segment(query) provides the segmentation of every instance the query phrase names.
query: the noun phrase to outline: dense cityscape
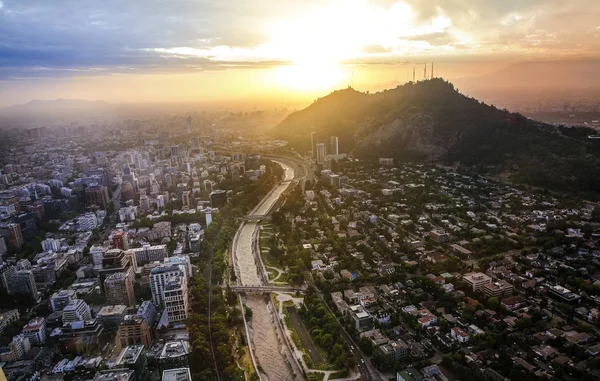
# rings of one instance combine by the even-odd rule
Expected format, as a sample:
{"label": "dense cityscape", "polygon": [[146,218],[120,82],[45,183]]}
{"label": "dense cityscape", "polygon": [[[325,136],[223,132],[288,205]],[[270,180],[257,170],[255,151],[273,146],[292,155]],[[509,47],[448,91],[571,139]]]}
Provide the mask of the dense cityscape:
{"label": "dense cityscape", "polygon": [[299,153],[282,142],[246,134],[230,116],[207,114],[194,117],[172,117],[169,134],[149,123],[131,122],[120,131],[102,126],[74,126],[8,131],[3,136],[0,212],[2,302],[0,364],[8,380],[137,380],[340,379],[451,380],[472,377],[479,379],[596,379],[598,366],[600,319],[600,209],[593,201],[500,182],[461,170],[432,164],[397,163],[392,157],[364,163],[339,151],[339,138],[314,133],[306,137],[311,150]]}
{"label": "dense cityscape", "polygon": [[77,0],[0,0],[0,381],[600,381],[600,1],[416,0],[169,0],[119,1]]}

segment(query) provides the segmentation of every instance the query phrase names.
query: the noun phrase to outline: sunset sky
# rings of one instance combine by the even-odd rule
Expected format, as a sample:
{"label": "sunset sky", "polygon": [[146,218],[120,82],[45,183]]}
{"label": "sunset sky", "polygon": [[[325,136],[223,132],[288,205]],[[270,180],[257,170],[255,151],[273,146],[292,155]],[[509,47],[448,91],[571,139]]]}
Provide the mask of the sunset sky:
{"label": "sunset sky", "polygon": [[402,0],[219,0],[155,0],[133,1],[111,0],[0,0],[0,107],[35,99],[74,98],[126,102],[187,101],[295,94],[313,95],[352,84],[359,89],[373,89],[396,82],[405,82],[415,63],[436,61],[436,74],[449,78],[471,76],[497,70],[511,62],[535,59],[569,59],[575,57],[598,57],[600,50],[600,0]]}

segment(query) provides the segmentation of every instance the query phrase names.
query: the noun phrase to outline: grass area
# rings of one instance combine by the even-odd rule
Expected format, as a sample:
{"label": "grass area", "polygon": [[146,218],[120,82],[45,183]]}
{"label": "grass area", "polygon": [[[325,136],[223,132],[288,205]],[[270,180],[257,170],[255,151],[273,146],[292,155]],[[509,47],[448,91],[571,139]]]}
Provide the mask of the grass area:
{"label": "grass area", "polygon": [[345,378],[349,377],[349,370],[344,370],[346,371],[341,371],[330,374],[329,378],[327,379],[332,380],[341,378]]}
{"label": "grass area", "polygon": [[[284,314],[284,321],[287,327],[290,332],[290,336],[295,346],[298,350],[302,351],[303,355],[303,359],[306,365],[310,369],[325,370],[329,370],[329,365],[326,360],[325,360],[320,364],[314,364],[307,350],[303,345],[297,332],[292,322],[286,307],[293,306],[293,301],[285,301],[283,310]],[[322,358],[327,360],[327,354],[320,350],[319,348]]]}
{"label": "grass area", "polygon": [[325,377],[325,373],[319,372],[316,372],[312,373],[308,373],[308,380],[311,381],[322,381]]}
{"label": "grass area", "polygon": [[258,377],[255,370],[250,356],[248,346],[244,346],[239,348],[240,357],[238,361],[240,365],[244,370],[248,376],[248,379],[251,380],[257,379]]}

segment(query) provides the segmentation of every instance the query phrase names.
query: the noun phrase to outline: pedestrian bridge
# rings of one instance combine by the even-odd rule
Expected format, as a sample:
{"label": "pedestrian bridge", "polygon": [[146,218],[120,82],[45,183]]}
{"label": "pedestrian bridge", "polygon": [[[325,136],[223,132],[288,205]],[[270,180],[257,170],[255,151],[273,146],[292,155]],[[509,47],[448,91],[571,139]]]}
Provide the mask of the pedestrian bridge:
{"label": "pedestrian bridge", "polygon": [[281,293],[290,293],[301,292],[301,293],[306,291],[306,287],[281,286],[272,286],[274,285],[266,286],[255,286],[249,285],[247,286],[232,286],[230,287],[232,291],[239,293],[257,294],[274,293],[280,292]]}

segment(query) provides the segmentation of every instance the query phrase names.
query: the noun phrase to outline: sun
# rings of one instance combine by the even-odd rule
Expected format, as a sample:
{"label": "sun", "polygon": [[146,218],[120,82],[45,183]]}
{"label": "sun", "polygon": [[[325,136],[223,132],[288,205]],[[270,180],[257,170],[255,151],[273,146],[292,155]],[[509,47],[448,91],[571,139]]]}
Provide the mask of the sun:
{"label": "sun", "polygon": [[291,90],[305,92],[331,90],[337,88],[345,83],[348,83],[351,78],[351,74],[348,68],[343,65],[332,63],[320,63],[316,62],[311,64],[296,64],[276,66],[268,72],[268,78],[270,82],[276,86],[286,88]]}

